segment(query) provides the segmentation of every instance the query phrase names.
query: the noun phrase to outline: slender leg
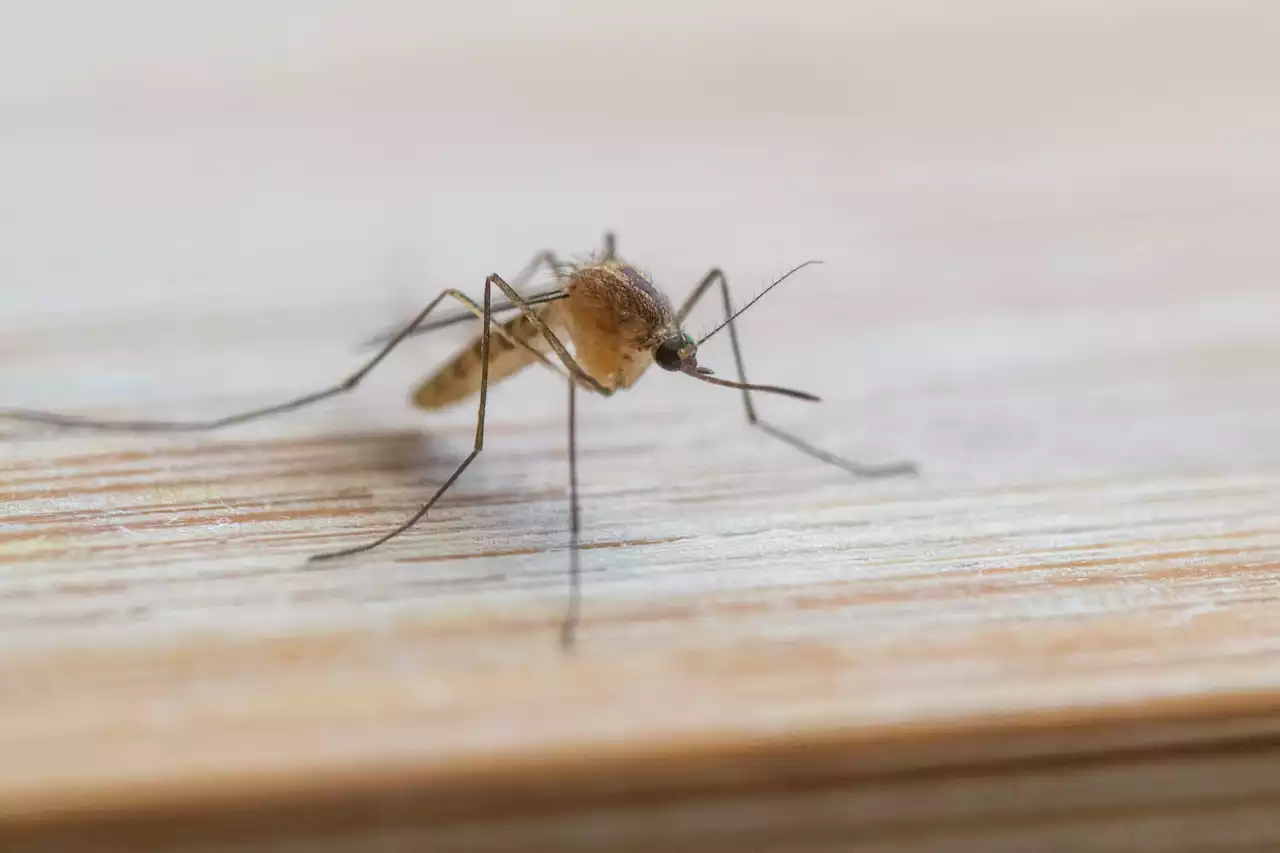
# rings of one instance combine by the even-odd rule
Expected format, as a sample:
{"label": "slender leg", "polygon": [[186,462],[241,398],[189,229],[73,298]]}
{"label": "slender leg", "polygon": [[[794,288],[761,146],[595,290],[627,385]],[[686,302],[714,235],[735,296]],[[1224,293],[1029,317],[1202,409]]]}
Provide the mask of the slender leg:
{"label": "slender leg", "polygon": [[474,448],[446,481],[419,510],[391,531],[369,542],[341,550],[319,554],[309,558],[314,562],[368,551],[398,536],[411,528],[423,518],[483,449],[484,428],[488,388],[490,333],[493,328],[491,294],[493,286],[497,286],[535,325],[558,355],[572,378],[589,389],[606,396],[612,393],[581,368],[550,329],[519,294],[497,274],[491,274],[485,281],[483,309],[457,291],[448,291],[482,319],[481,355],[481,377]]}
{"label": "slender leg", "polygon": [[[513,279],[513,287],[520,291],[544,264],[552,273],[559,284],[572,273],[573,265],[560,260],[552,250],[544,250],[533,257]],[[420,325],[412,334],[416,336],[473,319],[471,311],[460,311]],[[527,304],[534,305],[563,298],[567,295],[560,286],[550,290],[523,297]],[[616,238],[613,232],[606,232],[603,240],[604,248],[601,258],[605,260],[616,260]],[[393,336],[394,331],[376,336],[365,343],[367,347],[380,346]],[[517,307],[513,302],[497,302],[492,308],[495,314],[511,310]]]}
{"label": "slender leg", "polygon": [[[545,250],[535,255],[513,279],[515,289],[522,289],[544,264],[551,270],[558,283],[563,281],[570,266],[559,260],[552,250]],[[453,313],[423,324],[411,333],[415,336],[470,320],[474,319],[474,312],[468,310]],[[562,289],[558,286],[551,290],[525,297],[525,301],[532,305],[565,297]],[[392,338],[394,331],[375,336],[364,344],[368,347],[379,346]],[[509,302],[499,302],[492,307],[495,314],[514,309],[515,305]]]}
{"label": "slender leg", "polygon": [[544,337],[570,375],[569,419],[571,531],[570,552],[570,596],[565,618],[561,628],[561,644],[567,650],[573,647],[580,611],[581,591],[578,541],[580,534],[580,509],[577,490],[576,443],[576,387],[580,385],[602,396],[610,396],[615,392],[584,371],[555,334],[529,305],[499,276],[493,273],[486,281],[486,301],[488,297],[490,284],[497,285]]}
{"label": "slender leg", "polygon": [[[815,458],[834,465],[860,477],[882,477],[915,474],[918,468],[911,462],[900,462],[876,465],[866,465],[831,454],[787,432],[764,421],[757,415],[750,390],[743,389],[742,393],[745,412],[749,424]],[[739,383],[747,383],[743,358],[734,320],[734,311],[726,277],[720,269],[713,269],[705,276],[676,313],[676,323],[682,326],[688,315],[713,284],[719,284]]]}
{"label": "slender leg", "polygon": [[[513,279],[513,287],[520,291],[544,264],[552,273],[558,282],[562,282],[571,272],[574,265],[561,261],[552,250],[544,250],[533,257]],[[459,311],[422,324],[412,332],[413,337],[473,319],[473,311]],[[558,286],[553,289],[524,297],[526,304],[533,305],[564,298],[567,294]],[[611,231],[604,235],[604,250],[602,256],[604,260],[616,260],[616,237]],[[367,347],[381,346],[393,337],[394,331],[376,336],[365,343]],[[495,304],[492,309],[495,314],[512,310],[517,307],[514,303],[508,301]]]}
{"label": "slender leg", "polygon": [[523,287],[538,271],[543,265],[547,266],[557,279],[564,277],[567,266],[564,262],[560,261],[556,254],[551,250],[545,250],[535,255],[515,277],[516,287]]}
{"label": "slender leg", "polygon": [[475,438],[472,450],[451,475],[423,506],[408,519],[393,530],[369,542],[340,550],[318,554],[309,558],[310,563],[369,551],[408,530],[423,518],[483,449],[484,427],[487,403],[490,335],[492,327],[492,313],[490,280],[486,280],[483,299],[481,342],[481,376]]}
{"label": "slender leg", "polygon": [[577,382],[568,382],[568,429],[570,500],[570,564],[568,605],[561,629],[561,645],[566,651],[573,650],[577,626],[580,620],[581,596],[581,580],[579,544],[580,532],[580,506],[578,490],[576,441],[576,400]]}
{"label": "slender leg", "polygon": [[254,409],[218,418],[192,421],[96,419],[44,411],[6,408],[0,408],[0,418],[63,427],[107,431],[138,432],[189,432],[211,430],[297,410],[329,398],[351,391],[406,338],[413,334],[444,299],[450,297],[462,302],[472,314],[482,317],[486,315],[467,297],[457,290],[447,289],[437,296],[407,325],[391,338],[358,370],[341,381],[327,388],[298,397],[280,404]]}
{"label": "slender leg", "polygon": [[519,294],[508,283],[495,273],[486,280],[486,287],[491,282],[502,290],[505,296],[517,307],[544,338],[571,376],[587,389],[602,396],[612,396],[614,390],[606,387],[583,369],[547,324]]}
{"label": "slender leg", "polygon": [[[570,528],[570,591],[566,615],[561,627],[561,644],[567,651],[573,647],[580,611],[581,594],[579,541],[580,533],[580,508],[577,483],[576,434],[576,391],[578,384],[602,396],[610,396],[615,392],[584,371],[555,334],[529,305],[500,276],[493,274],[486,281],[486,299],[488,299],[489,285],[494,283],[516,305],[547,341],[569,374],[569,422],[570,498],[571,523]],[[614,246],[612,238],[606,237],[607,250],[613,252]]]}

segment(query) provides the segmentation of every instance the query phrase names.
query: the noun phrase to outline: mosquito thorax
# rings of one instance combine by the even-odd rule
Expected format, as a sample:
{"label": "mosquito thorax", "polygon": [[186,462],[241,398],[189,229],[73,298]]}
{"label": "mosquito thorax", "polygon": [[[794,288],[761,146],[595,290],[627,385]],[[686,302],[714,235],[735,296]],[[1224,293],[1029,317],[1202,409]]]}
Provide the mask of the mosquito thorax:
{"label": "mosquito thorax", "polygon": [[653,351],[654,361],[662,368],[669,371],[681,371],[687,368],[696,369],[696,358],[697,346],[694,340],[688,335],[682,332],[676,332],[663,339]]}

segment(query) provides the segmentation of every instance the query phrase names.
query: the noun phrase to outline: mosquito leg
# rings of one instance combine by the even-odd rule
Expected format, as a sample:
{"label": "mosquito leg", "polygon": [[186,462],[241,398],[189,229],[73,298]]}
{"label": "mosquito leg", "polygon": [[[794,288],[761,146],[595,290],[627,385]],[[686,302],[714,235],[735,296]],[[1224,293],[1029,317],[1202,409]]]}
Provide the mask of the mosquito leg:
{"label": "mosquito leg", "polygon": [[[570,272],[572,266],[562,261],[550,250],[545,250],[535,255],[513,279],[517,290],[522,289],[537,273],[544,264],[552,273],[559,285]],[[473,319],[473,313],[469,310],[454,313],[421,325],[412,334],[416,336]],[[565,295],[558,285],[555,289],[524,297],[529,304],[538,304],[545,301],[552,301]],[[394,335],[393,331],[376,336],[365,343],[366,347],[380,346]],[[496,313],[514,309],[515,305],[508,302],[494,305],[492,310]]]}
{"label": "mosquito leg", "polygon": [[[572,273],[573,265],[560,260],[551,250],[544,250],[533,257],[513,279],[515,289],[520,291],[544,264],[560,284]],[[413,332],[415,336],[473,319],[472,312],[460,311],[423,324]],[[560,287],[550,290],[522,297],[527,304],[534,305],[563,298],[567,295]],[[604,234],[604,248],[601,260],[616,260],[616,238],[612,231]],[[392,337],[394,331],[376,336],[365,343],[367,347],[380,346]],[[494,313],[516,309],[516,305],[510,302],[501,302],[493,306]]]}
{"label": "mosquito leg", "polygon": [[[414,337],[476,319],[470,311],[459,311],[422,324],[413,331]],[[567,292],[557,289],[527,296],[524,300],[532,306],[567,298]],[[381,347],[397,333],[393,331],[380,334],[363,342],[360,348],[364,350]],[[509,303],[501,303],[493,306],[493,314],[514,310],[516,306]]]}
{"label": "mosquito leg", "polygon": [[[393,530],[369,542],[348,548],[311,556],[310,561],[326,560],[368,551],[398,536],[411,528],[423,518],[483,449],[484,429],[488,388],[490,337],[493,326],[491,289],[496,285],[535,325],[555,351],[572,377],[591,390],[606,396],[612,393],[581,368],[550,329],[523,298],[497,274],[491,274],[485,281],[483,309],[455,289],[446,291],[429,306],[428,311],[447,295],[460,301],[482,320],[481,347],[481,377],[474,448],[446,481],[419,510]],[[403,338],[407,333],[407,329],[397,339]]]}
{"label": "mosquito leg", "polygon": [[97,419],[45,411],[7,408],[0,408],[0,418],[70,428],[106,431],[135,432],[192,432],[216,429],[297,410],[329,398],[351,391],[406,338],[414,333],[441,302],[447,297],[455,298],[469,306],[468,310],[479,312],[478,307],[459,291],[451,289],[442,292],[434,299],[408,324],[392,337],[358,370],[334,385],[282,403],[212,419],[190,421]]}
{"label": "mosquito leg", "polygon": [[581,579],[579,546],[580,530],[580,506],[578,494],[576,432],[576,393],[578,385],[603,396],[611,396],[614,392],[584,371],[564,345],[538,314],[500,276],[493,274],[486,281],[486,300],[489,284],[496,285],[539,331],[569,373],[569,412],[570,514],[570,582],[569,599],[565,616],[561,626],[561,644],[567,651],[573,647],[580,615],[581,597]]}
{"label": "mosquito leg", "polygon": [[570,375],[581,385],[591,391],[605,397],[611,396],[615,390],[606,387],[583,369],[557,336],[526,300],[517,293],[508,283],[495,273],[486,280],[486,286],[491,283],[497,286],[504,294],[524,315],[534,326],[547,342]]}
{"label": "mosquito leg", "polygon": [[[570,585],[568,606],[561,628],[561,644],[567,651],[573,647],[580,615],[581,597],[581,580],[579,542],[581,525],[580,506],[578,494],[576,434],[576,393],[578,385],[603,396],[611,396],[614,392],[584,371],[555,334],[525,300],[496,273],[486,279],[486,301],[488,297],[490,284],[498,286],[509,300],[518,307],[544,338],[569,373],[569,403],[568,408],[569,432],[570,512]],[[612,251],[615,243],[607,236],[607,250]]]}
{"label": "mosquito leg", "polygon": [[[451,475],[422,507],[403,523],[389,532],[371,541],[356,546],[311,556],[308,562],[316,562],[366,552],[398,536],[408,530],[421,520],[461,475],[483,449],[489,370],[489,354],[492,323],[491,276],[485,283],[483,300],[480,362],[481,369],[475,438],[472,450]],[[455,294],[469,309],[477,307],[466,297],[455,291],[447,291],[431,303],[434,307],[445,295]]]}
{"label": "mosquito leg", "polygon": [[568,604],[561,628],[561,645],[567,651],[572,649],[575,642],[577,626],[580,620],[581,596],[581,578],[579,545],[580,531],[580,506],[578,490],[576,432],[576,401],[577,383],[570,381],[568,385],[568,432],[570,519],[570,563]]}
{"label": "mosquito leg", "polygon": [[562,278],[567,268],[566,264],[560,260],[552,250],[545,250],[535,255],[516,276],[517,287],[522,287],[537,274],[538,270],[544,265],[549,268],[553,275],[558,279]]}
{"label": "mosquito leg", "polygon": [[[873,465],[863,464],[837,456],[821,449],[786,431],[762,420],[757,414],[751,392],[747,389],[742,389],[744,408],[749,424],[812,457],[836,466],[860,477],[882,477],[915,474],[918,467],[910,461]],[[747,383],[744,362],[733,316],[734,312],[726,277],[720,269],[712,269],[701,281],[677,312],[676,323],[681,325],[698,302],[714,284],[719,284],[736,369],[739,383]]]}

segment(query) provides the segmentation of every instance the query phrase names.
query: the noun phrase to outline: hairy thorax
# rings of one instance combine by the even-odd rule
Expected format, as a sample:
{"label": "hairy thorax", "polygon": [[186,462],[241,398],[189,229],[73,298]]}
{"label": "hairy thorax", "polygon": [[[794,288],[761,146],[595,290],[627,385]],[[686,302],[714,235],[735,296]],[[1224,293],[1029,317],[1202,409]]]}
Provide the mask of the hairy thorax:
{"label": "hairy thorax", "polygon": [[673,311],[668,301],[643,274],[628,265],[610,262],[588,266],[575,271],[567,283],[568,298],[559,305],[564,323],[574,344],[576,358],[585,371],[611,390],[629,388],[643,373],[652,362],[652,348],[673,328]]}

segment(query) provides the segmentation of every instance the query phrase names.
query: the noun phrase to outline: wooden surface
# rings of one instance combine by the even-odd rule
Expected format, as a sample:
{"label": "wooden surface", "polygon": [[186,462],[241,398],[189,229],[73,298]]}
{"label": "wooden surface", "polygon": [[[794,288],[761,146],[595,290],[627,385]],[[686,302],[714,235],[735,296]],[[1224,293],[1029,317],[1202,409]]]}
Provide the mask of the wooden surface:
{"label": "wooden surface", "polygon": [[[198,417],[276,401],[336,379],[359,362],[359,341],[408,315],[445,285],[477,292],[487,272],[512,273],[539,247],[583,255],[607,226],[675,299],[720,264],[743,301],[776,274],[809,256],[826,260],[753,308],[743,328],[750,377],[810,389],[826,402],[762,401],[765,415],[831,450],[867,461],[916,458],[919,478],[859,483],[747,428],[736,394],[655,371],[632,392],[581,406],[585,605],[578,653],[567,658],[555,644],[565,593],[565,397],[554,376],[534,371],[493,393],[486,450],[428,522],[375,554],[312,568],[304,556],[386,531],[428,495],[470,447],[471,409],[424,417],[407,406],[408,388],[466,340],[462,329],[408,345],[354,394],[287,418],[206,435],[84,435],[0,424],[0,847],[8,849],[359,850],[693,849],[812,850],[1271,850],[1280,845],[1280,207],[1277,14],[1268,3],[970,3],[964,12],[920,0],[894,6],[812,4],[788,13],[749,5],[707,17],[661,3],[632,18],[569,2],[518,15],[515,5],[445,20],[395,2],[312,13],[286,3],[201,19],[137,1],[76,19],[34,5],[7,26],[0,154],[0,403],[99,414]],[[715,339],[702,361],[730,373],[727,339]],[[708,304],[691,330],[717,322]]]}

